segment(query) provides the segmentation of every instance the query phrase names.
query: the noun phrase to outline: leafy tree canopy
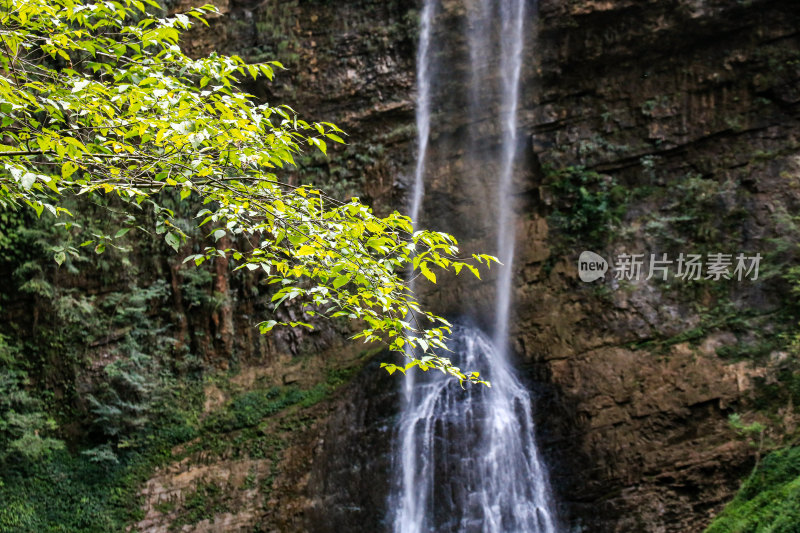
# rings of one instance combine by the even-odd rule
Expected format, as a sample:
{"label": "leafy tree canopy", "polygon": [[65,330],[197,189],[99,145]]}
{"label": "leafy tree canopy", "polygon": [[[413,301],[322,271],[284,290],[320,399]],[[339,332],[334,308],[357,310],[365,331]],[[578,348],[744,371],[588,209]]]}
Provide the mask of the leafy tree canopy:
{"label": "leafy tree canopy", "polygon": [[[217,9],[208,5],[166,18],[149,14],[161,12],[155,0],[88,1],[68,0],[5,0],[0,6],[0,122],[0,205],[6,208],[28,205],[39,214],[70,217],[62,202],[66,196],[100,194],[112,196],[131,210],[152,206],[157,215],[156,229],[176,251],[186,235],[170,221],[174,213],[158,204],[165,192],[204,203],[198,222],[217,241],[228,235],[244,245],[228,249],[215,245],[185,259],[198,265],[219,255],[230,257],[242,268],[265,271],[270,283],[279,284],[272,300],[279,304],[294,299],[312,315],[345,316],[359,321],[359,338],[383,341],[412,359],[406,366],[383,365],[391,372],[415,367],[441,370],[460,380],[483,383],[476,372],[463,372],[441,355],[450,326],[446,320],[420,308],[406,280],[420,275],[435,283],[435,269],[469,270],[478,275],[476,264],[497,261],[489,255],[473,255],[469,261],[459,260],[456,240],[445,232],[415,231],[409,218],[396,212],[380,218],[356,198],[341,203],[313,187],[292,185],[281,180],[278,171],[293,166],[296,154],[309,145],[325,153],[328,142],[343,143],[342,131],[332,123],[302,121],[290,107],[262,104],[236,88],[242,76],[271,78],[278,62],[250,64],[236,56],[187,57],[178,45],[181,32]],[[122,228],[114,235],[99,235],[92,243],[98,253],[130,228]],[[66,247],[55,252],[55,261],[61,263],[77,249]],[[262,333],[284,323],[271,320],[259,324]],[[289,322],[294,327],[308,324]]]}

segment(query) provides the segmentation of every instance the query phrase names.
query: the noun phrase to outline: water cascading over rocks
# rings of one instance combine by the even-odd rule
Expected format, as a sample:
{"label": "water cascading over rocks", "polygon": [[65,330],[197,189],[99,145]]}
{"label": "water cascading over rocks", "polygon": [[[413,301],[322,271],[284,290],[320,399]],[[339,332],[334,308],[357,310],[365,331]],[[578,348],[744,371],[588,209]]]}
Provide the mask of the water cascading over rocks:
{"label": "water cascading over rocks", "polygon": [[[469,387],[464,391],[443,375],[417,375],[409,373],[404,384],[404,403],[395,444],[395,484],[389,503],[395,533],[446,532],[510,532],[555,533],[558,529],[552,506],[547,473],[536,448],[531,395],[521,383],[509,362],[507,337],[511,306],[512,265],[514,257],[514,223],[511,203],[513,174],[517,144],[517,118],[525,17],[531,14],[524,0],[478,0],[469,7],[469,27],[467,31],[470,65],[467,96],[470,114],[489,105],[497,107],[496,123],[501,135],[501,145],[492,163],[498,168],[493,209],[498,257],[504,265],[496,283],[494,328],[490,337],[476,327],[461,325],[454,329],[451,344],[454,362],[463,368],[480,369],[494,387]],[[424,180],[430,137],[432,87],[438,86],[432,60],[436,51],[433,36],[438,1],[426,0],[421,15],[420,39],[417,60],[417,108],[418,150],[410,212],[415,222],[419,217],[424,194]]]}

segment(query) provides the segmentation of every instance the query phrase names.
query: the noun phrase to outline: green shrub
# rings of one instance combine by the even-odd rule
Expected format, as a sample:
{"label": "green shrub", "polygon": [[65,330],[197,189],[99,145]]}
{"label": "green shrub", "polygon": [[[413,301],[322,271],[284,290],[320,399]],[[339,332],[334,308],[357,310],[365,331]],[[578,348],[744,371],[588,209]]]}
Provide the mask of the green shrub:
{"label": "green shrub", "polygon": [[619,223],[626,209],[627,191],[610,176],[605,176],[580,166],[571,166],[557,171],[546,170],[545,184],[552,196],[554,209],[549,218],[550,225],[570,242],[581,242],[600,245],[605,243],[613,226]]}
{"label": "green shrub", "polygon": [[705,533],[797,533],[800,522],[800,446],[774,452],[763,459],[756,471],[744,482],[739,492],[707,529]]}
{"label": "green shrub", "polygon": [[[24,388],[28,381],[25,372],[0,368],[0,467],[7,461],[32,461],[41,459],[65,445],[59,440],[45,435],[55,430],[57,424],[43,409],[42,402],[29,394]],[[0,352],[4,346],[2,336],[0,336]]]}

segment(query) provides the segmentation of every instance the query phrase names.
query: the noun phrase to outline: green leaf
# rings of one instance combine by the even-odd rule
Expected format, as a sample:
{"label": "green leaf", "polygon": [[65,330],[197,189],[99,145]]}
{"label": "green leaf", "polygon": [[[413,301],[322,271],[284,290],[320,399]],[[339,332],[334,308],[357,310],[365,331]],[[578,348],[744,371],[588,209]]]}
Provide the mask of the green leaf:
{"label": "green leaf", "polygon": [[74,163],[70,162],[65,162],[61,168],[61,174],[64,179],[68,179],[78,168]]}
{"label": "green leaf", "polygon": [[314,255],[318,252],[317,251],[316,249],[312,247],[307,245],[302,245],[295,253],[296,256],[309,256]]}
{"label": "green leaf", "polygon": [[344,275],[344,274],[335,278],[332,284],[332,285],[334,289],[338,289],[345,285],[350,281],[351,277],[350,275]]}
{"label": "green leaf", "polygon": [[173,248],[176,252],[179,250],[180,240],[178,236],[171,232],[167,232],[165,235],[165,240],[168,245]]}
{"label": "green leaf", "polygon": [[274,320],[268,320],[258,324],[259,330],[261,334],[265,334],[272,330],[279,323]]}
{"label": "green leaf", "polygon": [[420,271],[422,274],[424,276],[431,282],[435,284],[436,282],[436,277],[434,273],[430,270],[428,268],[426,263],[421,263],[420,266]]}

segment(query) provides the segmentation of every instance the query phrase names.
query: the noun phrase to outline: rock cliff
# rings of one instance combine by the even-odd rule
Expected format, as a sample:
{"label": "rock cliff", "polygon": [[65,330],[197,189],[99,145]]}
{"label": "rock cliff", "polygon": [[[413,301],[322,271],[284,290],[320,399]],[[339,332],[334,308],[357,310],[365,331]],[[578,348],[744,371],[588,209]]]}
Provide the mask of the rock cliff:
{"label": "rock cliff", "polygon": [[[776,0],[618,0],[598,1],[542,0],[529,20],[520,127],[523,140],[516,176],[517,246],[513,343],[520,367],[540,393],[537,408],[541,442],[551,470],[563,517],[575,532],[700,531],[735,491],[752,462],[747,443],[736,439],[725,418],[734,411],[770,416],[774,436],[794,430],[794,395],[783,392],[793,369],[787,355],[795,321],[786,273],[798,258],[791,248],[798,234],[791,217],[798,207],[800,63],[800,5]],[[293,179],[315,179],[345,194],[358,191],[379,209],[402,207],[413,170],[416,3],[399,0],[219,2],[223,15],[183,43],[195,54],[218,50],[255,59],[279,58],[289,69],[275,84],[247,87],[258,96],[294,106],[310,119],[334,121],[350,134],[350,145],[325,160],[308,157]],[[308,415],[315,420],[298,428],[278,461],[271,496],[251,506],[235,527],[274,531],[376,531],[385,527],[391,429],[397,401],[391,390],[400,384],[371,367]],[[452,86],[437,87],[434,133],[424,223],[456,234],[468,249],[492,251],[490,215],[477,199],[492,194],[492,168],[480,168],[480,155],[496,148],[498,133],[482,126],[496,108],[469,117],[460,113],[465,51],[460,31],[466,23],[464,2],[444,0],[437,39],[451,50],[438,58]],[[759,280],[614,280],[613,272],[591,285],[578,280],[576,258],[586,248],[610,259],[621,254],[762,254]],[[490,284],[446,280],[424,290],[427,301],[443,314],[467,313],[480,323],[490,306]],[[467,135],[476,148],[469,155],[453,149]],[[203,531],[234,531],[222,519],[205,525]]]}

